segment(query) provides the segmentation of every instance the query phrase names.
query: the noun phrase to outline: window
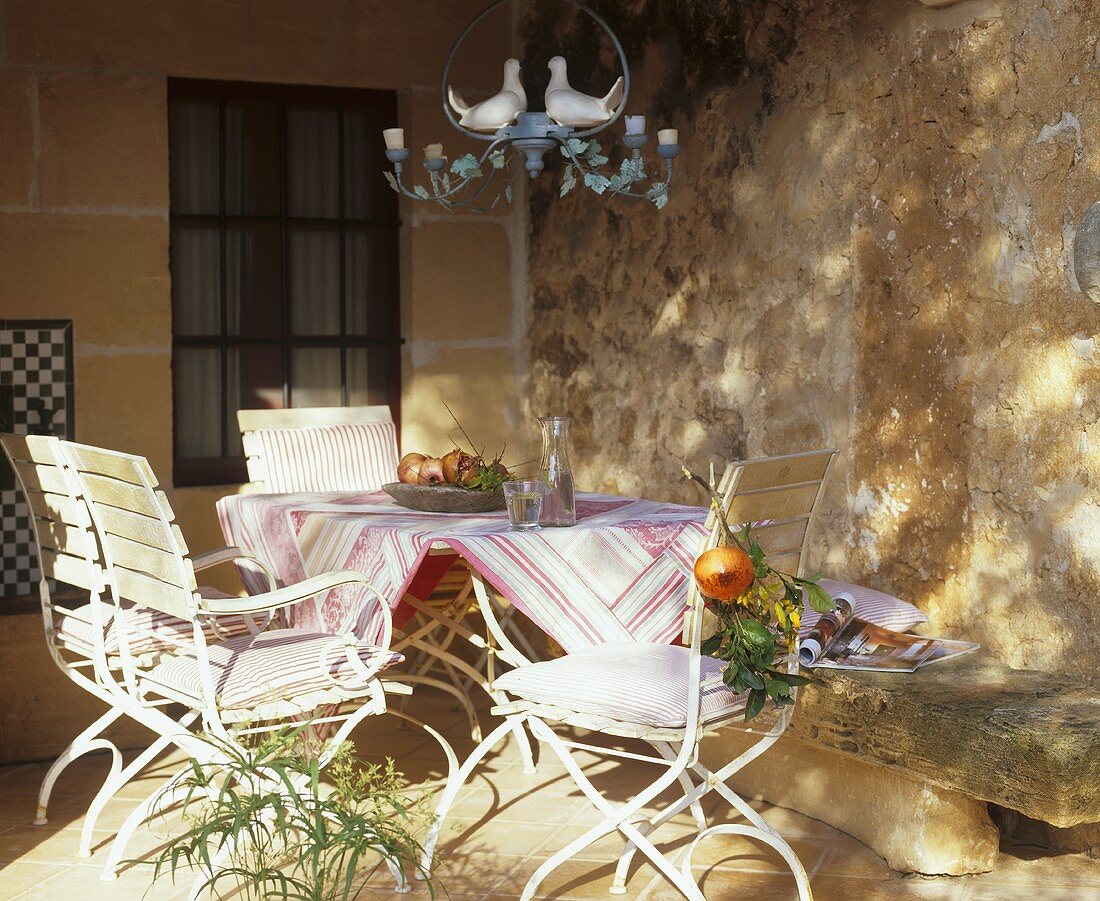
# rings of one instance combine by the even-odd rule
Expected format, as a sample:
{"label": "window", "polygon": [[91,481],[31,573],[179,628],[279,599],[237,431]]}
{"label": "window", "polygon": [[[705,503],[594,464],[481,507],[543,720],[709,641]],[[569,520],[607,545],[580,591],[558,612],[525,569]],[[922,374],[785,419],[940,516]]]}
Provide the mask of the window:
{"label": "window", "polygon": [[239,408],[389,404],[398,417],[400,363],[397,199],[380,174],[385,166],[380,131],[397,120],[394,92],[186,80],[169,80],[170,224],[173,325],[174,475],[176,485],[227,484],[247,481],[236,420]]}

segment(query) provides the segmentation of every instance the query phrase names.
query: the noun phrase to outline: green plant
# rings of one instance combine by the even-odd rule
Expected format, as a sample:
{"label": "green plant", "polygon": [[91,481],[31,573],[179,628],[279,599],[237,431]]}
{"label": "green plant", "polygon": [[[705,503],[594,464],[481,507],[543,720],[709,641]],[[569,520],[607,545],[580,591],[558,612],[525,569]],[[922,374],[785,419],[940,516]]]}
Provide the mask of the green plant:
{"label": "green plant", "polygon": [[727,523],[725,499],[713,484],[682,466],[683,474],[706,489],[721,527],[719,545],[739,548],[747,555],[752,567],[752,580],[741,593],[725,602],[703,595],[706,605],[716,616],[718,628],[702,642],[702,653],[726,661],[722,680],[736,693],[747,693],[745,721],[761,713],[768,698],[779,708],[793,703],[793,688],[806,684],[811,680],[776,666],[779,655],[795,653],[805,596],[814,610],[824,613],[834,609],[834,600],[818,583],[820,573],[808,578],[792,576],[772,568],[763,549],[752,533],[753,523],[745,523],[735,531]]}
{"label": "green plant", "polygon": [[384,765],[360,765],[350,742],[342,744],[326,771],[332,784],[322,783],[317,759],[308,752],[308,727],[282,728],[250,749],[207,735],[216,762],[207,764],[194,759],[176,784],[183,793],[183,816],[188,829],[171,839],[153,862],[155,880],[168,871],[174,876],[179,865],[201,866],[205,881],[202,888],[220,899],[227,890],[240,897],[302,901],[344,901],[360,897],[366,879],[383,863],[407,873],[417,870],[425,879],[432,897],[436,894],[429,875],[420,868],[422,847],[414,835],[427,821],[420,802],[405,795],[402,776],[389,758]]}

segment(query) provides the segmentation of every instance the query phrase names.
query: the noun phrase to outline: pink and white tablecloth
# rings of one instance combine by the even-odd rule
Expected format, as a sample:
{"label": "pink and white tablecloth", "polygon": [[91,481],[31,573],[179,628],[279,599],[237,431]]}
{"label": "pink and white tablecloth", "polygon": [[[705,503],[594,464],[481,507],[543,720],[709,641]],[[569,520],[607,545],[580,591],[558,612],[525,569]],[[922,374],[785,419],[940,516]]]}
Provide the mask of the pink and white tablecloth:
{"label": "pink and white tablecloth", "polygon": [[[580,494],[577,503],[578,524],[573,528],[523,532],[509,530],[506,514],[454,515],[419,513],[400,506],[382,492],[352,495],[322,494],[245,495],[225,497],[217,507],[226,542],[250,549],[273,567],[283,585],[332,570],[351,569],[365,573],[394,609],[397,625],[412,612],[400,605],[433,545],[445,545],[461,556],[496,589],[569,652],[622,639],[668,643],[680,634],[687,591],[686,579],[705,534],[703,508],[594,494]],[[313,604],[300,604],[291,615],[293,625],[336,633],[351,630],[368,639],[376,636],[378,624],[365,592],[352,586],[335,590],[324,600],[322,624],[316,622]],[[250,590],[262,588],[246,575]],[[433,584],[414,592],[423,598]]]}

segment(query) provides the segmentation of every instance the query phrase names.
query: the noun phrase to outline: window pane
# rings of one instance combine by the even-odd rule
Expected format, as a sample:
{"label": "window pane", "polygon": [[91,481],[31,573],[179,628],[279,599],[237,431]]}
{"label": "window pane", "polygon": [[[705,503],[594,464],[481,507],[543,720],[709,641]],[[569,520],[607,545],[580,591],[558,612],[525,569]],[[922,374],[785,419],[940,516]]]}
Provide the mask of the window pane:
{"label": "window pane", "polygon": [[245,227],[228,227],[226,235],[227,330],[229,334],[251,337],[275,338],[282,335],[280,230],[277,223],[259,223]]}
{"label": "window pane", "polygon": [[278,108],[274,103],[264,104],[227,104],[225,111],[225,208],[228,215],[278,215],[280,203]]}
{"label": "window pane", "polygon": [[296,335],[338,335],[340,330],[340,255],[339,232],[334,229],[297,229],[290,232],[288,241],[289,255],[289,291],[291,314],[291,332]]}
{"label": "window pane", "polygon": [[171,228],[171,270],[174,327],[176,335],[220,335],[220,263],[218,230],[177,225]]}
{"label": "window pane", "polygon": [[188,458],[221,456],[221,375],[220,352],[215,349],[176,348],[173,362],[173,377],[175,404],[175,440],[177,455]]}
{"label": "window pane", "polygon": [[350,406],[384,405],[390,404],[389,362],[393,349],[380,348],[348,348],[347,353],[348,402]]}
{"label": "window pane", "polygon": [[189,103],[177,102],[172,105],[170,115],[170,187],[172,212],[188,214],[219,214],[219,113],[217,103]]}
{"label": "window pane", "polygon": [[342,402],[340,359],[339,349],[319,348],[299,348],[292,351],[291,362],[292,377],[291,394],[291,406],[296,407],[331,406],[340,406]]}
{"label": "window pane", "polygon": [[338,113],[334,110],[314,110],[290,109],[287,113],[287,156],[288,214],[293,217],[320,217],[335,218],[339,216],[339,128]]}
{"label": "window pane", "polygon": [[398,302],[395,294],[397,255],[397,233],[394,229],[372,228],[361,230],[349,230],[346,235],[346,310],[347,334],[378,338],[396,337],[398,330]]}
{"label": "window pane", "polygon": [[228,453],[232,455],[242,454],[242,450],[236,415],[239,409],[263,409],[282,408],[284,404],[282,347],[277,346],[230,348],[227,359],[227,375],[228,395],[226,431],[228,438]]}
{"label": "window pane", "polygon": [[378,116],[360,111],[344,113],[344,148],[345,216],[350,219],[366,219],[383,220],[396,217],[395,197],[384,179],[382,172],[393,168],[380,149],[384,146],[379,136],[384,125]]}

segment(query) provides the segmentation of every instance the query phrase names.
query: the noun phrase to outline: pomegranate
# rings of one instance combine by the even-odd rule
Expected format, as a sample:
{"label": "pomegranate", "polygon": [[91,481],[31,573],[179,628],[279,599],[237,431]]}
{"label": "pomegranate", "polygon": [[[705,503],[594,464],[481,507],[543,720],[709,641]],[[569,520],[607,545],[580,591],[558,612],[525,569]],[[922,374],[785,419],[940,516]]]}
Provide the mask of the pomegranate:
{"label": "pomegranate", "polygon": [[445,483],[443,464],[441,458],[427,458],[420,465],[418,475],[418,484],[423,485],[437,485]]}
{"label": "pomegranate", "polygon": [[397,477],[400,482],[408,484],[416,484],[418,479],[419,469],[422,462],[426,459],[425,455],[417,453],[408,453],[401,458],[397,470]]}
{"label": "pomegranate", "polygon": [[472,462],[470,455],[456,448],[442,458],[442,464],[445,481],[449,484],[457,484],[462,474],[469,469]]}
{"label": "pomegranate", "polygon": [[732,602],[752,585],[754,577],[754,568],[751,560],[746,552],[735,546],[719,546],[706,551],[697,558],[694,567],[694,574],[696,582],[703,595],[727,603]]}

